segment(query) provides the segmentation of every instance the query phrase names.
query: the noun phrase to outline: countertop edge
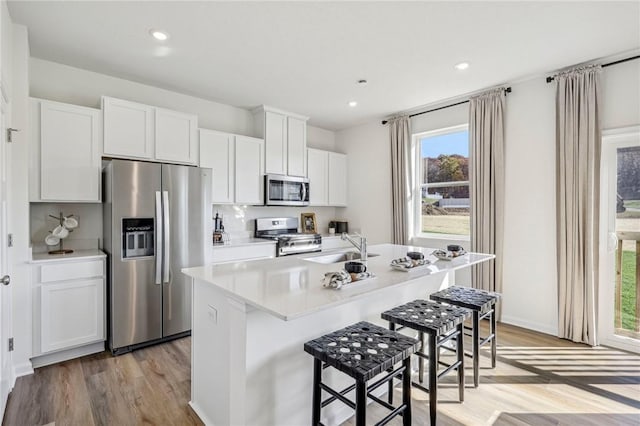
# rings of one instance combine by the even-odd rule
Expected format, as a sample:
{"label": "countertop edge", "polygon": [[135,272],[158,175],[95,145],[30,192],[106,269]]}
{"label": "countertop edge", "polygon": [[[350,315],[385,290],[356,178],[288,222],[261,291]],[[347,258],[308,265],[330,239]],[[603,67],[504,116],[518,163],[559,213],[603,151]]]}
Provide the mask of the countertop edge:
{"label": "countertop edge", "polygon": [[40,256],[48,253],[37,253],[33,254],[31,259],[26,262],[29,264],[38,264],[54,262],[63,262],[78,261],[94,259],[99,259],[106,258],[107,254],[101,250],[97,249],[92,250],[78,250],[68,255],[48,255],[52,257],[50,257],[39,259],[34,259],[33,256]]}

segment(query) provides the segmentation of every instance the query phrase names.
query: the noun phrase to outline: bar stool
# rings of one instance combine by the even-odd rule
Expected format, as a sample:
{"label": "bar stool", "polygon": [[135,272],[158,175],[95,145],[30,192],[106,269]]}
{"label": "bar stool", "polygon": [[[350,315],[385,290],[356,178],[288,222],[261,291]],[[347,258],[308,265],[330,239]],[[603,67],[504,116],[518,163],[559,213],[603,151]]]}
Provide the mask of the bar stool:
{"label": "bar stool", "polygon": [[[424,391],[429,393],[430,424],[435,426],[437,414],[437,388],[439,378],[457,369],[459,399],[462,403],[464,399],[464,349],[462,336],[464,320],[470,317],[471,313],[465,309],[424,300],[416,300],[381,313],[382,318],[388,321],[390,330],[399,330],[406,327],[419,332],[419,339],[422,344],[422,350],[415,353],[419,358],[419,383],[412,382],[412,385]],[[450,364],[439,361],[440,348],[456,352],[456,361]],[[424,359],[428,360],[429,364],[428,373],[428,388],[422,385],[424,373]],[[428,355],[424,351],[424,333],[428,334]],[[455,350],[443,345],[450,341],[456,341]],[[392,403],[392,382],[389,382],[389,403]],[[446,367],[442,372],[438,372],[439,364]],[[403,326],[396,329],[396,325]]]}
{"label": "bar stool", "polygon": [[[501,296],[499,293],[490,292],[483,290],[465,287],[453,286],[437,292],[430,295],[430,298],[435,301],[472,310],[472,327],[464,327],[472,332],[472,351],[474,383],[474,387],[478,387],[479,383],[479,350],[485,343],[491,342],[491,365],[494,369],[496,365],[497,339],[496,326],[495,307],[496,303]],[[481,340],[479,326],[479,321],[489,316],[490,326],[490,332],[488,336]]]}
{"label": "bar stool", "polygon": [[[304,350],[314,357],[312,426],[321,425],[321,409],[337,399],[356,410],[356,426],[365,426],[367,397],[392,411],[376,425],[383,425],[398,415],[403,416],[403,426],[411,426],[411,355],[420,348],[420,341],[367,322],[360,322],[304,343]],[[403,404],[395,407],[370,393],[398,375],[402,375],[403,385]],[[336,391],[322,382],[322,370],[328,367],[333,367],[356,380],[354,384],[340,391]],[[388,374],[368,386],[368,381],[386,370],[391,370]],[[355,388],[356,402],[350,400],[344,396]],[[322,389],[332,396],[322,402],[321,396]],[[402,361],[400,368],[394,366]]]}

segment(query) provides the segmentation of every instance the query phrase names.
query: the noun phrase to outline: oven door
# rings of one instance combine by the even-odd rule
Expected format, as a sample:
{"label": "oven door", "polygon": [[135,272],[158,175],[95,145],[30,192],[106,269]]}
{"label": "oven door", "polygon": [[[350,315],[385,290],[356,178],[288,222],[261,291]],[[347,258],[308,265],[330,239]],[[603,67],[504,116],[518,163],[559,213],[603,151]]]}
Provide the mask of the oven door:
{"label": "oven door", "polygon": [[265,175],[265,205],[309,206],[309,182],[307,178],[296,177],[280,175]]}

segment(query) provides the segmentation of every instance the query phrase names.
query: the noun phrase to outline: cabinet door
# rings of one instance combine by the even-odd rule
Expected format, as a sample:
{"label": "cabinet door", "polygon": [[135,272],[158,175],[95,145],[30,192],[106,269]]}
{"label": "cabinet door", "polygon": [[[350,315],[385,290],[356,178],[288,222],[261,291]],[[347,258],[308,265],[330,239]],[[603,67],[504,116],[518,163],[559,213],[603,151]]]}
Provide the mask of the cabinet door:
{"label": "cabinet door", "polygon": [[155,108],[155,158],[159,160],[178,163],[197,164],[197,116],[192,115],[159,108]]}
{"label": "cabinet door", "polygon": [[153,131],[154,107],[113,98],[103,97],[104,127],[104,155],[129,158],[154,159],[154,138]]}
{"label": "cabinet door", "polygon": [[41,285],[41,315],[40,319],[41,333],[41,352],[45,353],[68,348],[88,343],[104,340],[104,281],[102,277],[93,279]]}
{"label": "cabinet door", "polygon": [[235,196],[235,186],[234,181],[235,177],[234,150],[234,135],[218,132],[206,130],[200,130],[200,167],[205,168],[211,168],[213,172],[212,195],[212,203],[233,203]]}
{"label": "cabinet door", "polygon": [[315,206],[324,206],[328,205],[328,158],[329,152],[310,148],[307,151],[307,159],[308,163],[307,167],[309,182],[310,200],[310,205]]}
{"label": "cabinet door", "polygon": [[328,166],[329,174],[329,205],[334,206],[347,206],[347,159],[346,155],[337,153],[329,152],[328,158],[329,168]]}
{"label": "cabinet door", "polygon": [[287,174],[293,176],[307,177],[307,166],[306,157],[307,153],[306,148],[306,121],[292,117],[287,117]]}
{"label": "cabinet door", "polygon": [[236,204],[247,204],[258,205],[263,204],[263,190],[264,178],[263,161],[264,141],[260,139],[243,136],[235,136],[235,200]]}
{"label": "cabinet door", "polygon": [[45,201],[83,201],[100,202],[100,154],[99,150],[100,110],[53,102],[42,101],[40,107],[40,200]]}
{"label": "cabinet door", "polygon": [[265,136],[264,140],[265,146],[265,173],[270,174],[287,174],[287,117],[283,114],[267,111],[265,113]]}

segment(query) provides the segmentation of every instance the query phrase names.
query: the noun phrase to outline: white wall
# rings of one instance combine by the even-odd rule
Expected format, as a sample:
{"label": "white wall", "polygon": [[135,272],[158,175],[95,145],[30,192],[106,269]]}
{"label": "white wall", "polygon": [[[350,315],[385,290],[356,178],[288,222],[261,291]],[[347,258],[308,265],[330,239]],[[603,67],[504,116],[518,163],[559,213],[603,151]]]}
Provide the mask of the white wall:
{"label": "white wall", "polygon": [[[514,91],[507,96],[505,170],[506,183],[503,321],[552,334],[557,334],[557,298],[555,217],[556,213],[555,182],[555,86],[547,83],[543,77],[536,78],[511,85]],[[354,153],[349,159],[349,188],[350,204],[344,213],[352,221],[360,223],[366,235],[370,235],[378,241],[391,240],[390,148],[387,128],[376,121],[336,132],[336,145],[348,153]],[[604,129],[640,125],[640,60],[604,68],[602,75],[602,125]],[[415,133],[467,123],[468,104],[414,117],[411,130]],[[431,247],[441,247],[454,240],[416,239],[415,244]],[[467,247],[469,241],[454,241]],[[465,276],[458,276],[459,280],[466,281]]]}
{"label": "white wall", "polygon": [[337,213],[342,215],[341,219],[349,221],[349,230],[359,230],[367,237],[370,244],[379,243],[387,243],[391,241],[391,173],[389,135],[389,129],[377,121],[363,125],[340,131],[336,133],[336,148],[347,155],[348,185],[348,206]]}

